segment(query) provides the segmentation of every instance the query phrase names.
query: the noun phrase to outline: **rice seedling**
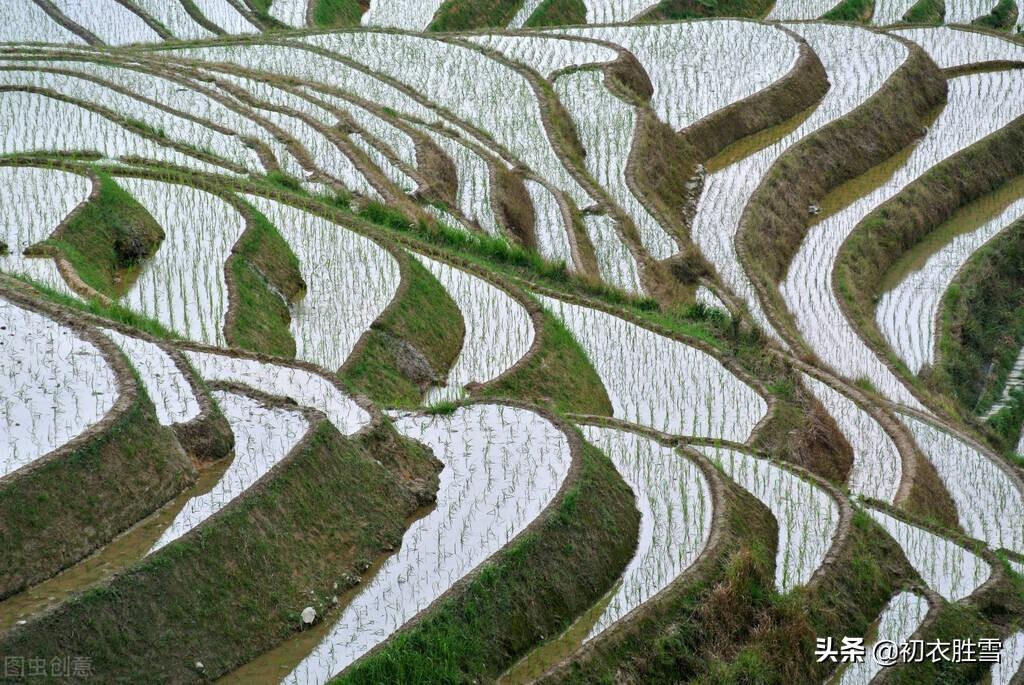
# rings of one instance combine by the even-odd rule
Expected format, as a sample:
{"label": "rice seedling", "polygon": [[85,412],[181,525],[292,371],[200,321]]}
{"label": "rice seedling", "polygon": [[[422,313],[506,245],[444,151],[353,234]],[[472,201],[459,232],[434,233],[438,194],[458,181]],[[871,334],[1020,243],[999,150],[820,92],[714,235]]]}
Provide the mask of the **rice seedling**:
{"label": "rice seedling", "polygon": [[337,384],[321,375],[299,367],[263,362],[248,358],[194,350],[184,350],[185,355],[203,379],[210,382],[235,383],[272,396],[290,399],[299,405],[322,412],[342,435],[350,435],[360,430],[370,422],[370,415],[339,388]]}
{"label": "rice seedling", "polygon": [[921,268],[911,273],[896,286],[882,295],[876,306],[875,318],[879,328],[892,348],[914,374],[919,373],[924,365],[934,365],[937,342],[937,325],[942,298],[963,266],[967,263],[973,253],[1015,221],[1024,216],[1024,199],[1020,199],[973,231],[958,235],[931,256]]}
{"label": "rice seedling", "polygon": [[289,454],[307,432],[311,425],[300,412],[283,408],[266,406],[254,399],[236,393],[215,391],[213,395],[228,421],[235,438],[235,455],[217,483],[208,491],[192,498],[185,504],[149,551],[154,552],[200,525],[247,490]]}
{"label": "rice seedling", "polygon": [[401,278],[397,261],[386,250],[367,238],[308,212],[259,196],[246,196],[246,200],[276,226],[298,259],[300,272],[307,285],[306,296],[293,307],[290,326],[296,343],[296,358],[313,363],[330,372],[340,369],[360,337],[393,299]]}
{"label": "rice seedling", "polygon": [[522,28],[536,10],[544,0],[525,0],[508,24],[509,29]]}
{"label": "rice seedling", "polygon": [[754,427],[767,411],[767,404],[754,390],[739,380],[715,358],[703,351],[662,336],[607,313],[547,297],[537,296],[542,304],[563,322],[579,343],[593,365],[606,389],[612,404],[614,417],[670,434],[725,439],[740,442],[746,441]]}
{"label": "rice seedling", "polygon": [[1016,674],[1021,670],[1021,666],[1024,661],[1024,632],[1016,631],[1004,640],[998,662],[993,664],[991,674],[991,685],[1009,685]]}
{"label": "rice seedling", "polygon": [[900,414],[899,419],[911,430],[918,445],[931,462],[957,507],[958,519],[962,528],[969,536],[983,541],[994,549],[1003,548],[1020,553],[1024,550],[1024,497],[1018,477],[992,457],[960,438],[919,419]]}
{"label": "rice seedling", "polygon": [[714,513],[710,489],[704,476],[696,465],[671,448],[631,432],[594,426],[581,426],[584,437],[610,457],[625,481],[633,490],[641,517],[639,541],[635,555],[624,572],[620,585],[586,638],[592,639],[666,588],[693,564],[707,545]]}
{"label": "rice seedling", "polygon": [[292,683],[322,683],[389,638],[455,584],[520,534],[552,501],[566,477],[571,461],[568,438],[546,419],[526,410],[500,405],[476,405],[460,408],[448,415],[402,415],[394,421],[398,432],[429,447],[443,464],[435,509],[409,526],[399,549],[345,608],[324,639],[283,682]]}
{"label": "rice seedling", "polygon": [[570,270],[573,270],[572,248],[569,241],[569,231],[571,231],[571,218],[567,216],[554,194],[542,184],[532,180],[526,180],[524,184],[535,209],[535,231],[537,250],[541,256],[554,262],[564,262]]}
{"label": "rice seedling", "polygon": [[339,110],[352,119],[357,126],[385,144],[388,150],[409,166],[415,167],[417,163],[415,143],[407,133],[370,110],[351,101],[328,93],[314,92],[308,88],[304,88],[305,92],[312,94],[333,108]]}
{"label": "rice seedling", "polygon": [[838,4],[838,0],[777,0],[766,19],[779,21],[790,20],[807,20],[819,18]]}
{"label": "rice seedling", "polygon": [[787,276],[780,289],[803,337],[824,362],[848,378],[867,378],[886,398],[918,409],[920,405],[905,386],[865,343],[844,316],[833,288],[831,277],[841,245],[859,223],[875,208],[895,196],[905,187],[934,165],[985,137],[1024,113],[1024,102],[1013,95],[1024,89],[1024,73],[1012,72],[972,74],[949,81],[948,103],[900,169],[874,190],[811,228],[792,262]]}
{"label": "rice seedling", "polygon": [[614,62],[618,57],[618,52],[599,43],[582,40],[573,40],[543,35],[520,35],[492,34],[480,36],[471,36],[469,40],[500,53],[512,60],[532,69],[542,75],[550,79],[554,72],[572,67],[604,64]]}
{"label": "rice seedling", "polygon": [[23,0],[0,0],[0,16],[4,17],[0,25],[0,43],[15,43],[85,44],[85,40],[55,21],[36,3]]}
{"label": "rice seedling", "polygon": [[444,0],[370,0],[368,8],[361,18],[362,26],[384,27],[404,29],[412,31],[421,31],[426,29]]}
{"label": "rice seedling", "polygon": [[832,85],[815,110],[798,128],[777,142],[707,177],[693,222],[691,236],[704,255],[716,268],[720,277],[746,304],[756,322],[767,332],[779,340],[739,259],[735,243],[744,210],[762,180],[785,151],[822,127],[845,115],[871,97],[908,56],[908,50],[902,44],[885,36],[855,27],[832,25],[793,24],[789,28],[804,37],[820,58]]}
{"label": "rice seedling", "polygon": [[312,0],[273,0],[270,6],[269,11],[270,16],[290,26],[300,28],[305,26],[307,7]]}
{"label": "rice seedling", "polygon": [[198,10],[211,22],[229,34],[247,34],[256,33],[260,30],[250,22],[237,8],[230,0],[191,0]]}
{"label": "rice seedling", "polygon": [[133,5],[164,26],[177,38],[181,40],[195,40],[213,38],[214,34],[196,22],[188,13],[180,2],[168,2],[164,0],[130,0]]}
{"label": "rice seedling", "polygon": [[[179,116],[112,88],[107,84],[73,75],[40,70],[41,65],[34,63],[30,69],[0,71],[0,83],[7,86],[43,88],[102,107],[119,115],[130,121],[144,122],[146,126],[161,133],[161,137],[199,149],[208,150],[215,155],[254,172],[262,172],[262,165],[255,151],[243,144],[237,136],[224,133],[190,119]],[[61,62],[52,62],[53,67],[60,68]]]}
{"label": "rice seedling", "polygon": [[778,545],[776,553],[775,585],[778,590],[784,593],[808,583],[822,564],[833,543],[838,528],[840,513],[838,505],[826,491],[772,462],[733,449],[696,446],[694,448],[715,462],[729,477],[768,507],[778,523]]}
{"label": "rice seedling", "polygon": [[108,45],[122,45],[136,43],[161,42],[161,38],[142,18],[115,0],[90,0],[87,4],[77,0],[50,0],[54,6],[75,23],[81,26]]}
{"label": "rice seedling", "polygon": [[929,605],[926,599],[912,592],[901,592],[892,599],[880,616],[877,639],[867,646],[865,659],[861,662],[849,665],[834,682],[838,685],[869,685],[885,667],[876,660],[873,647],[878,641],[888,640],[898,645],[908,641],[922,624],[929,611]]}
{"label": "rice seedling", "polygon": [[100,350],[68,328],[38,313],[19,307],[4,299],[0,299],[0,478],[57,449],[99,421],[112,409],[120,394],[116,377]]}
{"label": "rice seedling", "polygon": [[639,274],[639,266],[635,257],[619,235],[614,220],[606,215],[586,215],[583,219],[585,230],[594,250],[601,279],[607,283],[635,295],[642,295],[644,291]]}
{"label": "rice seedling", "polygon": [[676,130],[682,130],[715,111],[754,94],[786,75],[794,66],[799,54],[797,43],[779,28],[757,23],[731,20],[716,20],[634,26],[608,26],[552,30],[561,34],[610,41],[631,52],[646,70],[653,87],[651,106],[660,119]]}
{"label": "rice seedling", "polygon": [[[225,345],[223,330],[228,304],[227,286],[224,275],[224,266],[233,246],[245,230],[245,220],[233,206],[218,196],[180,184],[134,178],[119,178],[118,183],[141,204],[164,230],[165,238],[159,250],[147,263],[136,281],[120,301],[126,308],[158,321],[168,329],[190,340],[213,345]],[[203,239],[197,240],[200,231]]]}
{"label": "rice seedling", "polygon": [[946,539],[872,508],[867,508],[866,512],[897,541],[910,563],[929,587],[950,602],[955,602],[970,596],[991,576],[991,567],[983,558]]}
{"label": "rice seedling", "polygon": [[591,24],[598,24],[626,22],[641,14],[646,10],[658,4],[656,0],[583,0],[586,7],[586,23]]}
{"label": "rice seedling", "polygon": [[[986,419],[990,418],[1010,404],[1012,400],[1012,395],[1022,388],[1024,388],[1024,348],[1022,348],[1018,357],[1012,366],[1000,397],[993,405],[985,415]],[[1018,448],[1019,453],[1024,454],[1024,451]],[[1022,436],[1022,444],[1024,444],[1024,436]]]}
{"label": "rice seedling", "polygon": [[456,200],[463,215],[474,221],[488,234],[495,236],[500,234],[494,209],[491,182],[491,172],[488,161],[465,143],[422,126],[420,130],[442,149],[454,163],[457,171],[458,183]]}
{"label": "rice seedling", "polygon": [[118,346],[138,373],[146,393],[153,402],[160,425],[168,426],[186,423],[199,416],[201,408],[190,383],[186,376],[166,352],[157,344],[110,329],[102,329],[102,333]]}
{"label": "rice seedling", "polygon": [[697,288],[695,295],[695,302],[702,304],[706,307],[719,310],[728,314],[728,308],[714,292],[708,287],[702,285]]}
{"label": "rice seedling", "polygon": [[1024,62],[1024,45],[988,33],[945,27],[924,27],[898,30],[892,32],[919,44],[940,67],[945,69],[989,62]]}
{"label": "rice seedling", "polygon": [[555,80],[555,90],[575,123],[578,136],[587,154],[584,159],[587,170],[609,193],[613,199],[634,222],[644,248],[656,259],[665,259],[678,252],[679,246],[669,233],[644,206],[630,188],[625,174],[637,127],[637,115],[633,107],[614,95],[604,85],[602,71],[573,71]]}
{"label": "rice seedling", "polygon": [[503,290],[470,273],[420,255],[414,255],[441,283],[461,312],[465,327],[463,346],[451,369],[446,386],[429,389],[425,398],[427,405],[459,399],[464,395],[464,388],[469,382],[483,383],[498,377],[523,357],[531,347],[536,334],[532,320],[526,308]]}
{"label": "rice seedling", "polygon": [[996,4],[998,0],[956,0],[955,2],[951,1],[946,6],[946,12],[944,20],[948,24],[969,24],[974,20],[987,14],[991,11]]}
{"label": "rice seedling", "polygon": [[871,19],[871,23],[875,25],[889,25],[901,22],[906,12],[914,6],[918,0],[877,0],[874,4],[874,10]]}
{"label": "rice seedling", "polygon": [[50,258],[27,258],[22,254],[26,249],[46,239],[70,213],[75,207],[88,198],[93,185],[87,177],[62,171],[39,168],[0,166],[0,242],[7,246],[7,254],[0,254],[0,271],[29,278],[66,295],[74,296]]}
{"label": "rice seedling", "polygon": [[[224,170],[157,143],[125,128],[113,120],[76,104],[38,93],[19,91],[0,92],[0,117],[6,124],[0,135],[0,154],[5,155],[20,153],[44,153],[94,151],[107,160],[115,160],[122,157],[138,157],[216,174]],[[48,126],[38,126],[39,121],[48,121]]]}
{"label": "rice seedling", "polygon": [[892,439],[871,415],[851,400],[831,387],[803,373],[803,381],[834,419],[853,450],[853,463],[847,484],[853,494],[892,503],[900,486],[902,475],[902,464],[900,454]]}

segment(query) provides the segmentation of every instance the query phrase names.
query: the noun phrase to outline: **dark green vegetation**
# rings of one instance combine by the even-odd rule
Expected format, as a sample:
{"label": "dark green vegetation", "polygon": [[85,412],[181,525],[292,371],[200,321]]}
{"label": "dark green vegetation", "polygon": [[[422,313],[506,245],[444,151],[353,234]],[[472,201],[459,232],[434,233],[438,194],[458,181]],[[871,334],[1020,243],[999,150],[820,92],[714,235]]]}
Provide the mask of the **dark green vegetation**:
{"label": "dark green vegetation", "polygon": [[766,15],[774,4],[774,0],[661,0],[653,9],[643,15],[642,20],[660,20],[683,19],[720,16],[725,17],[737,17],[760,18]]}
{"label": "dark green vegetation", "polygon": [[402,272],[402,284],[393,302],[372,325],[340,371],[341,380],[351,392],[364,394],[377,404],[388,407],[417,407],[426,388],[435,383],[443,383],[462,346],[464,329],[461,313],[441,284],[415,259],[402,252],[397,254]]}
{"label": "dark green vegetation", "polygon": [[512,397],[563,412],[608,416],[612,414],[612,407],[604,387],[589,360],[571,334],[556,317],[545,311],[543,315],[543,327],[535,333],[542,341],[541,349],[511,373],[473,392],[474,396],[495,398]]}
{"label": "dark green vegetation", "polygon": [[[119,575],[0,638],[0,651],[41,657],[58,653],[89,654],[95,671],[108,682],[192,682],[220,676],[281,642],[300,627],[299,612],[312,604],[321,615],[330,604],[330,598],[348,588],[381,552],[399,542],[407,518],[436,488],[435,461],[424,449],[399,437],[387,424],[347,439],[321,418],[288,459],[203,525]],[[195,667],[198,660],[205,665],[201,674]],[[10,520],[5,506],[3,526]]]}
{"label": "dark green vegetation", "polygon": [[299,270],[298,260],[287,243],[277,230],[265,217],[250,206],[245,206],[249,221],[246,230],[233,248],[227,263],[227,270],[231,299],[230,308],[225,324],[225,335],[230,344],[244,350],[291,358],[295,353],[295,343],[289,329],[290,316],[288,305],[304,295],[306,285]]}
{"label": "dark green vegetation", "polygon": [[589,446],[583,447],[579,468],[568,478],[566,487],[531,529],[459,585],[417,624],[401,633],[333,682],[342,683],[401,683],[409,685],[448,682],[484,682],[495,678],[546,637],[554,637],[609,590],[631,558],[640,521],[630,492],[606,455]]}
{"label": "dark green vegetation", "polygon": [[585,24],[586,20],[586,7],[582,0],[544,0],[525,23],[525,28],[536,28],[548,26]]}
{"label": "dark green vegetation", "polygon": [[172,433],[158,424],[152,404],[145,394],[133,391],[126,408],[108,425],[94,427],[86,437],[59,450],[0,482],[0,591],[0,599],[47,578],[82,559],[175,496],[192,481],[195,473]]}
{"label": "dark green vegetation", "polygon": [[99,189],[89,201],[35,251],[39,253],[55,252],[67,259],[84,282],[107,297],[115,298],[127,291],[133,282],[145,260],[155,254],[165,236],[161,227],[137,201],[107,174],[98,172]]}
{"label": "dark green vegetation", "polygon": [[524,0],[445,0],[434,16],[428,28],[431,31],[456,31],[507,26],[522,5]]}
{"label": "dark green vegetation", "polygon": [[828,20],[866,23],[870,20],[873,13],[875,0],[843,0],[837,6],[822,16],[822,19]]}
{"label": "dark green vegetation", "polygon": [[905,22],[918,24],[942,24],[945,14],[945,0],[918,0],[903,16]]}
{"label": "dark green vegetation", "polygon": [[[938,363],[931,379],[933,385],[955,397],[966,412],[984,414],[1001,396],[1008,374],[1024,344],[1024,220],[1010,227],[973,255],[945,296],[941,316]],[[1024,399],[1019,393],[1014,402],[994,416],[990,423],[1003,441],[1002,449],[1016,446],[1024,419]]]}
{"label": "dark green vegetation", "polygon": [[361,17],[369,5],[367,0],[314,0],[312,15],[314,24],[319,27],[336,27],[359,26]]}
{"label": "dark green vegetation", "polygon": [[1000,0],[990,13],[974,20],[972,23],[987,28],[1008,30],[1013,28],[1017,20],[1019,11],[1017,3],[1013,0]]}

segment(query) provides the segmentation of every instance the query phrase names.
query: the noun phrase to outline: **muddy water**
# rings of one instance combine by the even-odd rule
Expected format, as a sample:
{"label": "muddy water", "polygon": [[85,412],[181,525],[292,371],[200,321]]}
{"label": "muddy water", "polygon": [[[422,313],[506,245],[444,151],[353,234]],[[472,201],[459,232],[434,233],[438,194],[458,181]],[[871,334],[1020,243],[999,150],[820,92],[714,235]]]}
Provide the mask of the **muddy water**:
{"label": "muddy water", "polygon": [[815,104],[782,123],[743,138],[728,146],[717,155],[709,160],[705,165],[707,173],[711,174],[721,170],[780,141],[802,125],[807,118],[817,109],[818,103]]}
{"label": "muddy water", "polygon": [[901,283],[909,274],[922,268],[930,257],[944,247],[957,236],[975,231],[998,216],[1012,203],[1024,198],[1024,175],[1006,184],[996,191],[987,195],[960,209],[947,221],[929,234],[927,238],[902,256],[885,274],[879,287],[879,292],[887,292]]}
{"label": "muddy water", "polygon": [[499,685],[523,685],[533,682],[550,669],[577,651],[582,645],[619,590],[619,585],[617,585],[596,604],[588,610],[560,636],[540,646],[514,665],[497,681]]}
{"label": "muddy water", "polygon": [[233,459],[225,459],[204,470],[193,487],[188,489],[158,511],[117,538],[97,553],[48,580],[35,586],[0,603],[0,632],[7,630],[20,620],[24,620],[85,590],[127,568],[144,557],[191,498],[204,494],[213,488]]}

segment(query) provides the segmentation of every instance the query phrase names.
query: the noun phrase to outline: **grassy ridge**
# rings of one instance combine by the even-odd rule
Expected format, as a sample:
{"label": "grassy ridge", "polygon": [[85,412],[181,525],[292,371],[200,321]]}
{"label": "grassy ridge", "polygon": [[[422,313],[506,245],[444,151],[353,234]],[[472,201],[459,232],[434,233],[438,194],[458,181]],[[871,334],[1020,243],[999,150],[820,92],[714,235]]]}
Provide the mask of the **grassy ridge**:
{"label": "grassy ridge", "polygon": [[[322,615],[332,596],[343,592],[384,547],[397,543],[404,528],[404,519],[417,507],[417,497],[374,459],[384,462],[406,461],[424,477],[433,473],[433,459],[417,445],[403,440],[386,424],[354,438],[344,439],[328,422],[320,420],[298,452],[202,526],[126,571],[0,638],[0,652],[37,657],[67,653],[90,655],[96,677],[104,682],[197,682],[216,678],[279,643],[300,627],[299,612],[310,604]],[[201,674],[195,667],[198,660],[205,666]]]}
{"label": "grassy ridge", "polygon": [[246,229],[234,247],[226,265],[234,286],[230,291],[235,297],[225,324],[225,335],[230,344],[245,350],[290,358],[295,356],[295,342],[289,329],[290,317],[288,303],[300,298],[306,287],[300,272],[298,259],[276,228],[262,214],[248,206],[251,218]]}
{"label": "grassy ridge", "polygon": [[51,238],[42,243],[41,247],[53,249],[68,260],[85,283],[99,292],[113,299],[127,292],[145,260],[154,254],[165,237],[163,230],[138,201],[122,188],[106,173],[98,172],[99,192]]}
{"label": "grassy ridge", "polygon": [[838,5],[826,13],[821,18],[827,20],[864,23],[869,22],[874,11],[874,6],[875,0],[843,0]]}
{"label": "grassy ridge", "polygon": [[774,4],[774,0],[662,0],[653,9],[643,15],[642,20],[668,20],[697,18],[718,16],[729,17],[761,18],[765,16]]}
{"label": "grassy ridge", "polygon": [[[356,348],[340,372],[342,381],[351,392],[364,394],[381,406],[418,407],[425,388],[432,380],[445,378],[461,349],[465,328],[460,311],[439,281],[414,258],[402,251],[401,256],[404,283],[394,302],[372,326],[362,344]],[[425,361],[429,368],[422,368]]]}
{"label": "grassy ridge", "polygon": [[314,0],[312,18],[315,25],[322,28],[357,26],[360,24],[361,17],[368,7],[368,0]]}
{"label": "grassy ridge", "polygon": [[1017,20],[1019,12],[1018,6],[1015,0],[1000,0],[996,6],[987,14],[973,20],[972,24],[998,30],[1009,30],[1013,28]]}
{"label": "grassy ridge", "polygon": [[525,28],[535,28],[547,26],[586,24],[586,7],[582,0],[544,0],[525,22]]}
{"label": "grassy ridge", "polygon": [[445,0],[436,13],[428,27],[428,31],[458,31],[507,26],[523,4],[523,0]]}
{"label": "grassy ridge", "polygon": [[935,25],[942,24],[945,16],[945,0],[918,0],[904,15],[903,19],[908,23],[921,24],[931,24]]}
{"label": "grassy ridge", "polygon": [[333,683],[402,683],[406,685],[446,682],[477,682],[493,680],[537,643],[560,632],[609,590],[632,556],[640,519],[631,493],[607,457],[591,446],[584,446],[580,475],[541,525],[498,554],[468,584],[443,601],[428,617],[358,664]]}
{"label": "grassy ridge", "polygon": [[119,533],[151,513],[180,492],[193,479],[193,470],[170,430],[159,425],[151,401],[140,391],[130,407],[109,427],[72,452],[55,459],[37,462],[23,475],[0,482],[0,582],[0,597],[5,597],[43,580],[87,556]]}

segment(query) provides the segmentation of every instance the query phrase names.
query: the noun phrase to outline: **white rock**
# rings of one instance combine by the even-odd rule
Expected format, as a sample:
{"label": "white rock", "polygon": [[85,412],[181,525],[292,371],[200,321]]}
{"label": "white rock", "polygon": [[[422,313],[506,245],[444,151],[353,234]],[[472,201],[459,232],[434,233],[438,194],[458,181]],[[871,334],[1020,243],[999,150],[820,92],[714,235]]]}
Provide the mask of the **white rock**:
{"label": "white rock", "polygon": [[312,607],[307,606],[301,613],[301,618],[304,624],[311,625],[315,621],[316,617],[316,610]]}

